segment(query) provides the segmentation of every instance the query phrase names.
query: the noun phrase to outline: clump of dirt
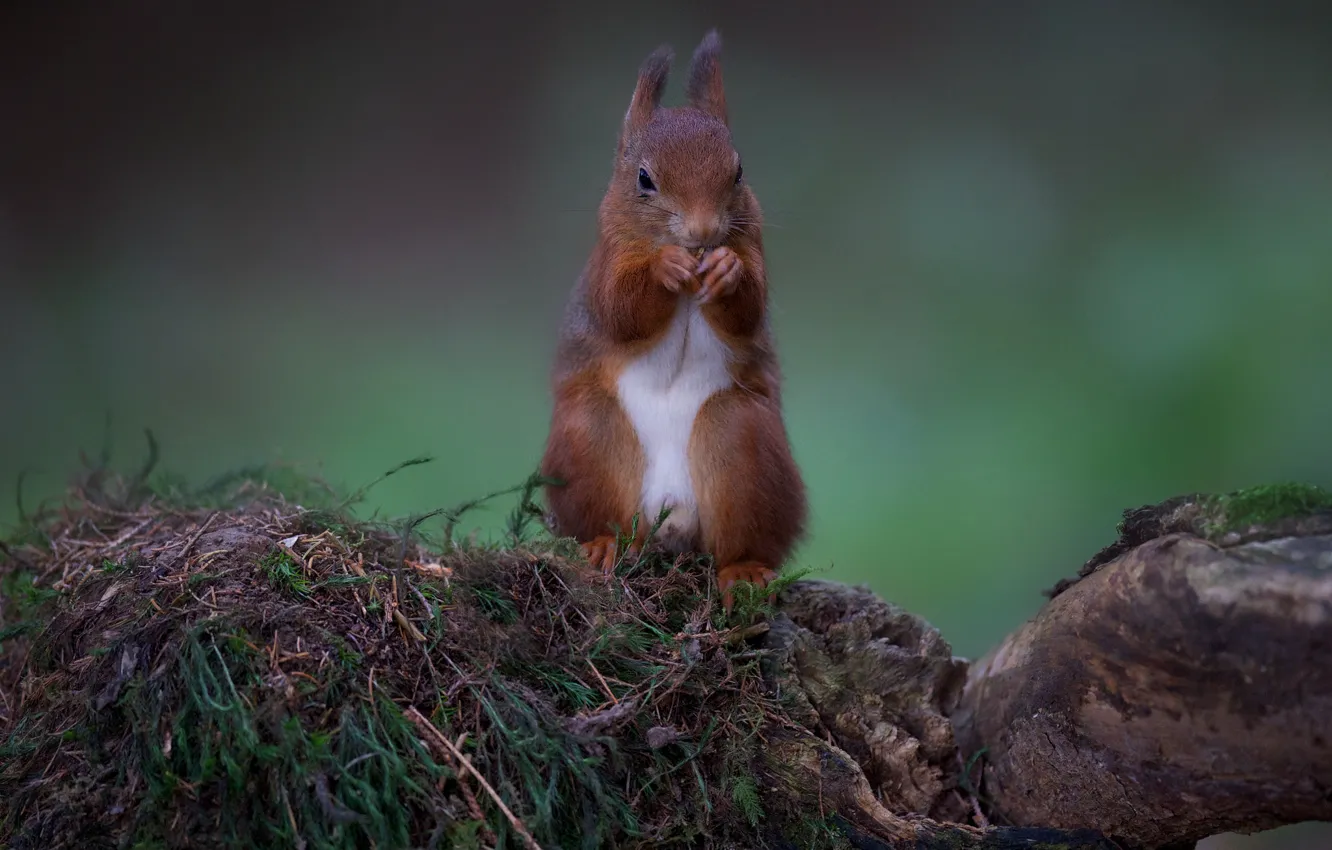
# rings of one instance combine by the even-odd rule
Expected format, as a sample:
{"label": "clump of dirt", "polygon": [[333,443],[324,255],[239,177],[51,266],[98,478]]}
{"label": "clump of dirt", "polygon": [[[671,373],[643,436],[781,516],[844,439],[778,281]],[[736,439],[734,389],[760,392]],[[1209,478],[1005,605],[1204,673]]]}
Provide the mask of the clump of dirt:
{"label": "clump of dirt", "polygon": [[532,532],[534,480],[524,487],[506,548],[460,545],[451,539],[458,512],[440,512],[448,523],[441,540],[421,533],[423,516],[397,523],[357,521],[344,498],[300,479],[279,489],[263,469],[232,476],[195,491],[96,471],[75,485],[64,503],[31,518],[0,550],[0,842],[11,848],[104,847],[566,847],[691,845],[705,836],[720,847],[812,828],[803,814],[764,809],[763,729],[774,723],[792,727],[784,698],[763,682],[761,639],[770,610],[764,598],[742,592],[729,619],[714,602],[709,565],[652,556],[622,567],[611,580],[591,572],[570,544]]}

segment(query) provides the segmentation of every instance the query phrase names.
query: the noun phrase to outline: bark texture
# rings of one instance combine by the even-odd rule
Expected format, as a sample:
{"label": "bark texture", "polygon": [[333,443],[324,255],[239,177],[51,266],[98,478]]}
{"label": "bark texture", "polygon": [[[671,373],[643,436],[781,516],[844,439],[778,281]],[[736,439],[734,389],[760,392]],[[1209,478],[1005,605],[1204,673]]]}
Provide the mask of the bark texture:
{"label": "bark texture", "polygon": [[765,643],[773,663],[769,672],[797,725],[774,729],[768,737],[764,762],[771,781],[766,793],[783,800],[785,808],[837,823],[854,846],[870,850],[894,848],[1000,850],[1011,848],[1119,848],[1094,830],[978,827],[960,823],[972,813],[956,790],[960,763],[948,714],[958,704],[967,669],[937,630],[920,618],[879,599],[870,590],[821,581],[803,581],[788,588]]}
{"label": "bark texture", "polygon": [[1204,538],[1196,502],[1178,501],[1126,515],[1123,538],[1085,568],[1079,579],[1062,585],[1041,613],[972,666],[953,721],[963,755],[984,751],[984,796],[1006,821],[1019,825],[1093,829],[1138,847],[1190,846],[1197,839],[1227,831],[1250,832],[1299,821],[1332,819],[1332,522],[1325,516],[1280,525],[1277,532],[1255,528]]}
{"label": "bark texture", "polygon": [[874,596],[869,590],[825,582],[803,582],[793,586],[783,599],[782,611],[769,638],[785,657],[785,685],[799,709],[796,715],[809,728],[823,731],[860,765],[868,781],[896,814],[937,815],[951,812],[945,789],[954,786],[958,771],[956,742],[948,715],[956,706],[966,675],[966,662],[956,658],[938,631],[923,620]]}

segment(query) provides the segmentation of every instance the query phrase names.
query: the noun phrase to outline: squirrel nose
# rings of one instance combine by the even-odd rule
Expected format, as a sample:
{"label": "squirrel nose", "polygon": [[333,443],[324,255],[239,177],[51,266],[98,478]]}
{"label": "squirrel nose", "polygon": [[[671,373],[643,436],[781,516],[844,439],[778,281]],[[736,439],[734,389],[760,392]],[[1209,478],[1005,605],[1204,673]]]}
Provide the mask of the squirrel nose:
{"label": "squirrel nose", "polygon": [[685,235],[688,240],[699,246],[712,246],[720,235],[722,227],[721,217],[713,213],[689,215],[685,221]]}

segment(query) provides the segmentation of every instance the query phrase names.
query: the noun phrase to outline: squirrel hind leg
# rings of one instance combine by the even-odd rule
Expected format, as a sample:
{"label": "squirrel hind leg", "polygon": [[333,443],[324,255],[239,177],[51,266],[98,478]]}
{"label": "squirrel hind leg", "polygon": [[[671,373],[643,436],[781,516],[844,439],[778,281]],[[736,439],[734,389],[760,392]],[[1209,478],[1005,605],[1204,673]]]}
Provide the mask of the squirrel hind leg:
{"label": "squirrel hind leg", "polygon": [[778,569],[803,534],[807,515],[806,491],[788,443],[779,408],[773,400],[755,396],[733,388],[711,397],[700,411],[691,440],[690,465],[696,488],[703,548],[721,567],[753,561]]}
{"label": "squirrel hind leg", "polygon": [[547,486],[545,492],[547,505],[558,535],[574,538],[585,545],[610,534],[615,526],[628,530],[637,506],[643,465],[642,454],[631,424],[612,392],[590,376],[572,379],[557,389],[550,431],[540,469],[543,476],[558,479],[561,483]]}
{"label": "squirrel hind leg", "polygon": [[732,610],[734,584],[745,580],[766,588],[803,533],[807,513],[805,487],[792,455],[778,404],[770,399],[732,388],[710,398],[700,411],[691,440],[690,455],[691,472],[696,482],[703,547],[719,566],[716,578],[726,612]]}

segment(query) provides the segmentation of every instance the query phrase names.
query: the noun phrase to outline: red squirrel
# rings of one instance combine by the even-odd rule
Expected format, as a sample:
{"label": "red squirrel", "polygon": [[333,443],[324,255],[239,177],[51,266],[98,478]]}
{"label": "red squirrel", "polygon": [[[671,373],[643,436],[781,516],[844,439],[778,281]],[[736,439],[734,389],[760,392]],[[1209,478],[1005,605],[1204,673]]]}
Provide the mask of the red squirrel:
{"label": "red squirrel", "polygon": [[803,534],[807,518],[806,490],[790,448],[781,408],[780,373],[769,326],[761,211],[732,142],[719,58],[721,42],[716,29],[707,34],[691,57],[685,107],[660,106],[674,52],[662,45],[643,62],[620,134],[610,184],[598,210],[599,237],[569,299],[552,372],[554,407],[540,473],[557,482],[544,489],[554,531],[577,540],[588,560],[609,574],[619,557],[616,529],[628,534],[637,513],[639,529],[626,554],[637,554],[663,508],[670,510],[653,541],[669,553],[710,553],[725,608],[731,610],[735,582],[748,581],[765,588]]}

